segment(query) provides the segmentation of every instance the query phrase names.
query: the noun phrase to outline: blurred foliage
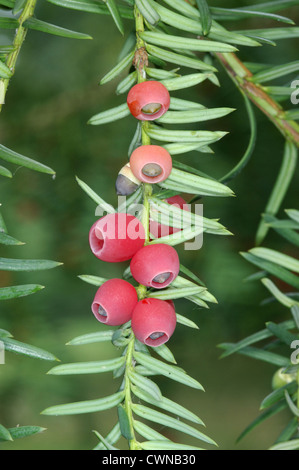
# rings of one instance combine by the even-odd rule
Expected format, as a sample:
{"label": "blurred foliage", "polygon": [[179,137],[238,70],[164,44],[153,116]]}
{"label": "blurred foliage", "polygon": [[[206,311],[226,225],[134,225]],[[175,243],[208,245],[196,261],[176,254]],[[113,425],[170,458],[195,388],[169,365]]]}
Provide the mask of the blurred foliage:
{"label": "blurred foliage", "polygon": [[[104,264],[93,257],[88,247],[88,231],[95,219],[93,204],[77,185],[75,174],[112,203],[116,203],[114,184],[119,170],[127,160],[127,150],[135,129],[135,120],[130,118],[102,127],[87,126],[87,120],[96,113],[124,102],[123,97],[114,96],[114,82],[103,87],[98,86],[99,79],[114,65],[124,41],[110,18],[64,10],[40,1],[37,14],[42,19],[90,34],[94,41],[76,41],[30,32],[21,53],[16,73],[8,90],[7,101],[0,118],[0,140],[4,144],[57,170],[56,179],[21,169],[16,170],[12,181],[1,181],[0,194],[4,216],[11,235],[27,243],[21,250],[17,247],[1,247],[1,256],[52,259],[64,262],[64,268],[39,274],[39,281],[48,288],[32,297],[1,304],[1,327],[10,331],[21,340],[49,350],[64,362],[104,359],[116,354],[110,346],[94,345],[75,348],[64,345],[73,337],[101,329],[89,310],[95,289],[76,278],[81,274],[103,274],[107,277],[121,276],[124,266]],[[269,319],[276,321],[284,320],[284,310],[273,305],[259,306],[266,294],[262,285],[244,283],[243,279],[255,270],[238,254],[253,247],[256,230],[281,162],[284,143],[280,135],[260,112],[256,111],[259,132],[256,150],[250,163],[230,186],[238,197],[204,202],[204,212],[210,217],[221,215],[221,222],[235,234],[232,238],[205,236],[203,249],[199,253],[179,251],[183,263],[199,275],[220,302],[208,311],[199,311],[187,301],[177,301],[177,311],[188,316],[198,323],[200,331],[194,332],[179,325],[170,345],[180,365],[205,386],[205,394],[163,381],[163,387],[167,395],[194,410],[198,409],[207,426],[209,435],[217,441],[221,449],[265,449],[280,433],[282,416],[272,419],[239,444],[235,444],[236,438],[256,413],[261,400],[270,390],[274,368],[245,358],[235,357],[220,361],[217,343],[233,342],[263,327]],[[33,423],[48,429],[45,433],[26,440],[2,445],[2,449],[91,449],[97,442],[93,428],[107,434],[115,421],[114,411],[85,416],[54,418],[39,415],[44,408],[56,404],[96,398],[113,393],[117,388],[110,375],[71,378],[46,376],[49,365],[7,353],[6,366],[1,366],[0,414],[3,425],[11,426]],[[180,95],[213,107],[226,106],[238,108],[236,112],[222,120],[222,129],[231,133],[214,147],[215,155],[193,153],[183,157],[184,161],[216,177],[221,177],[236,164],[248,144],[249,134],[248,120],[239,93],[224,72],[220,72],[221,89],[207,83]],[[282,41],[277,47],[266,46],[249,51],[241,47],[241,59],[273,64],[297,59],[298,41]],[[29,273],[0,273],[0,286],[33,281],[33,276]],[[298,174],[288,194],[286,207],[296,207],[298,196]],[[268,243],[286,253],[290,250],[288,243],[270,233]],[[245,6],[248,1],[227,1],[225,6]],[[257,20],[246,20],[245,28],[258,27]],[[8,39],[1,34],[1,43]],[[131,31],[126,24],[126,35]],[[296,21],[296,8],[292,16]]]}

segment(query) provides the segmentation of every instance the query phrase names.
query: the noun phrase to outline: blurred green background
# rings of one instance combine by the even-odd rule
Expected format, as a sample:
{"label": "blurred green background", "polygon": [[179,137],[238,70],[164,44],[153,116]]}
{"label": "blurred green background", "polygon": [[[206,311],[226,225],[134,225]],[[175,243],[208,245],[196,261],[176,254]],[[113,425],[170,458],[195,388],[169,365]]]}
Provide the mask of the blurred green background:
{"label": "blurred green background", "polygon": [[[65,263],[62,267],[48,272],[28,274],[0,273],[0,286],[31,282],[45,285],[46,289],[34,296],[1,304],[1,327],[12,332],[15,338],[49,350],[63,362],[94,360],[114,357],[119,352],[108,344],[76,348],[64,345],[73,337],[102,329],[89,310],[96,289],[80,281],[77,276],[81,274],[91,274],[109,277],[121,276],[125,265],[107,265],[94,258],[88,247],[88,231],[95,218],[95,206],[76,184],[75,174],[111,203],[116,204],[114,184],[118,171],[127,162],[127,150],[135,130],[135,120],[130,118],[102,127],[89,127],[86,122],[94,114],[124,102],[125,96],[115,96],[115,82],[99,88],[98,81],[116,62],[123,40],[110,18],[68,10],[40,1],[37,10],[38,18],[66,27],[91,34],[94,41],[68,40],[32,31],[27,36],[0,120],[0,138],[2,144],[48,165],[57,171],[56,179],[18,168],[12,181],[1,180],[0,193],[3,214],[11,235],[25,242],[23,247],[1,248],[1,257],[53,259]],[[257,416],[260,402],[271,390],[271,379],[276,368],[239,356],[220,360],[219,343],[236,341],[264,327],[265,321],[286,319],[288,312],[273,304],[261,307],[260,302],[268,295],[259,283],[245,284],[242,279],[256,270],[238,254],[253,247],[255,233],[282,160],[283,139],[260,112],[256,111],[259,133],[256,149],[250,163],[239,177],[230,184],[238,198],[204,201],[204,212],[207,217],[218,218],[234,233],[234,237],[205,236],[202,250],[196,253],[178,249],[182,262],[202,278],[220,303],[207,310],[198,310],[194,305],[184,300],[177,302],[177,311],[197,322],[201,330],[193,331],[179,325],[169,344],[180,366],[202,383],[206,394],[162,379],[158,381],[166,395],[197,412],[207,425],[206,433],[217,441],[221,450],[266,450],[280,433],[287,418],[284,414],[270,420],[236,445],[236,439],[245,427]],[[54,418],[39,415],[43,409],[56,404],[98,398],[115,392],[118,386],[109,375],[71,377],[55,377],[46,374],[53,364],[24,358],[7,353],[5,366],[0,366],[0,422],[7,427],[30,424],[46,427],[47,431],[41,435],[1,446],[2,449],[48,449],[53,450],[92,449],[98,441],[91,431],[95,429],[105,435],[116,422],[116,411],[73,417]],[[177,92],[176,96],[189,97],[210,107],[227,106],[238,108],[236,112],[221,120],[210,122],[200,128],[228,130],[231,134],[214,146],[215,156],[194,153],[179,157],[181,161],[194,165],[210,175],[221,177],[237,163],[247,146],[249,137],[248,119],[239,93],[224,72],[220,71],[221,88],[205,84],[188,91]],[[298,59],[298,41],[285,40],[276,47],[267,46],[253,50],[240,48],[240,56],[245,60],[277,64]],[[288,194],[284,208],[298,207],[298,174]],[[267,244],[290,253],[289,245],[270,233]],[[192,440],[175,432],[157,427],[175,440],[188,443]],[[248,21],[243,25],[248,28],[264,26],[262,22]],[[226,1],[224,6],[247,5],[245,1]],[[9,34],[1,34],[1,43],[9,42]],[[289,12],[295,20],[299,18],[297,8]],[[131,28],[127,23],[126,34],[130,34]]]}

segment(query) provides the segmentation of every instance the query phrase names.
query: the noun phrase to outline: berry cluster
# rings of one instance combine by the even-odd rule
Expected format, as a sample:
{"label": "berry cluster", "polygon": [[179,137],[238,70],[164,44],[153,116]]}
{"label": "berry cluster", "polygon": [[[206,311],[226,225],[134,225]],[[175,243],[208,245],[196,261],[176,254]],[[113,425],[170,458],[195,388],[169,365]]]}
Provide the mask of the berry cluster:
{"label": "berry cluster", "polygon": [[[92,226],[89,236],[89,241],[92,252],[99,259],[106,262],[115,263],[130,260],[130,267],[131,275],[139,285],[149,289],[163,289],[170,285],[179,274],[180,264],[178,254],[174,248],[165,244],[156,244],[150,245],[146,239],[145,228],[137,217],[124,213],[115,213],[104,216]],[[147,345],[155,347],[165,343],[172,335],[176,326],[176,316],[174,303],[170,301],[165,301],[155,298],[146,298],[146,294],[138,297],[138,290],[130,283],[122,279],[111,279],[103,284],[97,292],[92,305],[92,311],[98,321],[111,326],[119,326],[131,321],[132,330],[137,339]],[[142,183],[151,184],[156,184],[168,178],[172,170],[172,159],[169,153],[162,147],[154,145],[142,145],[133,151],[129,163],[123,167],[118,176],[116,183],[116,190],[118,195],[127,196],[134,193]],[[154,81],[145,81],[134,86],[130,91],[127,98],[127,103],[131,113],[135,118],[141,121],[155,120],[168,111],[170,104],[170,96],[168,90],[161,83]],[[170,234],[178,230],[149,220],[149,231],[156,238],[162,237],[165,233]],[[186,203],[179,195],[167,200],[168,204],[176,204],[182,208]]]}

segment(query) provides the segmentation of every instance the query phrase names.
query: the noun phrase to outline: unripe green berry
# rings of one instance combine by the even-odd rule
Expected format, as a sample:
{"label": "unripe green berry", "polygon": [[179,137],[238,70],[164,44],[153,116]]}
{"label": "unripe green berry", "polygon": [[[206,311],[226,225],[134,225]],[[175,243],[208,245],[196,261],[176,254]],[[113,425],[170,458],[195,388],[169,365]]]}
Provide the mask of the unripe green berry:
{"label": "unripe green berry", "polygon": [[296,379],[296,375],[294,374],[287,374],[283,373],[284,369],[285,368],[281,368],[275,373],[272,379],[272,386],[273,390],[277,390],[282,387],[290,383]]}

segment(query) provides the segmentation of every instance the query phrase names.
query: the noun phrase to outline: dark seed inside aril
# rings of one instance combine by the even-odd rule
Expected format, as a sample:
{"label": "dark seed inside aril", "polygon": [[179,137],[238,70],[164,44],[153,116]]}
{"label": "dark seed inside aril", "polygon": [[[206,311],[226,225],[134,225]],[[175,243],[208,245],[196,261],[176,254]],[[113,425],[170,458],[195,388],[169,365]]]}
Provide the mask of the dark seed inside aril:
{"label": "dark seed inside aril", "polygon": [[167,281],[168,281],[171,275],[170,271],[165,273],[162,273],[156,276],[153,280],[153,282],[159,284],[163,284]]}
{"label": "dark seed inside aril", "polygon": [[160,103],[149,103],[142,108],[142,112],[145,114],[149,115],[153,115],[157,113],[161,110],[162,107]]}
{"label": "dark seed inside aril", "polygon": [[151,336],[150,334],[150,339],[155,340],[156,340],[164,336],[164,333],[162,332],[157,332],[153,333]]}
{"label": "dark seed inside aril", "polygon": [[104,317],[107,317],[108,316],[106,310],[101,306],[99,306],[98,310],[98,314]]}
{"label": "dark seed inside aril", "polygon": [[152,163],[148,163],[143,167],[142,172],[145,176],[152,177],[156,177],[162,174],[162,169],[158,164]]}

